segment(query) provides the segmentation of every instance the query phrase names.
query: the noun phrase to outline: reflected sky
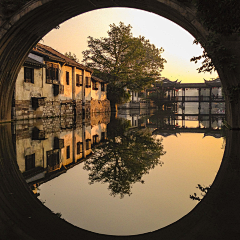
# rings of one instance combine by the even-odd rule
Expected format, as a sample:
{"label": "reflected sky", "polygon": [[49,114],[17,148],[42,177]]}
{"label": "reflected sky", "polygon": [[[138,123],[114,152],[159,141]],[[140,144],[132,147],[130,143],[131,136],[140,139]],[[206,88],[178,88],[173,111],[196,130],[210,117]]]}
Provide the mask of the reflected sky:
{"label": "reflected sky", "polygon": [[[155,138],[162,139],[163,150],[167,152],[159,158],[163,164],[159,164],[149,171],[149,174],[142,175],[143,184],[139,181],[132,185],[130,196],[126,195],[122,198],[119,195],[111,196],[107,183],[102,184],[97,182],[93,184],[89,185],[89,171],[83,169],[84,165],[84,161],[67,170],[66,172],[51,180],[38,186],[39,199],[49,208],[55,213],[60,213],[62,218],[75,225],[90,231],[106,234],[115,235],[131,235],[150,232],[168,225],[176,221],[191,211],[198,202],[190,199],[189,196],[195,192],[200,194],[200,191],[196,188],[198,184],[205,186],[210,185],[213,181],[219,168],[223,154],[223,138],[217,138],[201,133],[187,133],[185,132],[165,137],[156,133]],[[106,131],[108,123],[93,121],[95,123],[86,128],[86,138],[90,138],[91,134],[95,136],[97,132],[101,136],[101,130]],[[138,116],[138,124],[142,126],[148,122],[148,116]],[[186,121],[185,127],[193,127],[194,124],[198,126],[195,121]],[[68,138],[71,135],[71,130],[61,129],[61,136],[64,136],[66,130]],[[128,120],[134,117],[126,115]],[[94,152],[94,144],[92,144],[92,151]],[[83,131],[77,130],[84,136]],[[153,132],[153,127],[149,129]],[[50,139],[50,133],[47,139]]]}

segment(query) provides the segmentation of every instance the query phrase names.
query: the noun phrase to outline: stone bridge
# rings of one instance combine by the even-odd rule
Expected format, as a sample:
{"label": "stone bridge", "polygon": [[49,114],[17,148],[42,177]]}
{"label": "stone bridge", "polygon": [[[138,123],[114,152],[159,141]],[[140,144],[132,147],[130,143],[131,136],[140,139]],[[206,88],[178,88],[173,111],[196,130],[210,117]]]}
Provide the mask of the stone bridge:
{"label": "stone bridge", "polygon": [[[239,187],[240,183],[239,174],[240,167],[239,160],[239,147],[235,144],[239,143],[240,136],[238,130],[240,126],[240,103],[239,99],[240,85],[240,37],[238,33],[227,35],[219,33],[220,45],[225,49],[224,54],[212,57],[213,62],[217,70],[225,90],[227,117],[228,125],[235,130],[230,130],[227,135],[227,145],[221,167],[209,193],[195,209],[178,221],[164,228],[154,232],[136,236],[110,236],[97,234],[77,228],[58,218],[47,209],[36,199],[31,194],[17,169],[14,159],[13,150],[11,144],[11,128],[6,124],[0,126],[1,135],[0,146],[0,176],[1,180],[0,197],[0,227],[1,239],[92,239],[167,239],[171,240],[178,239],[238,239],[240,234],[239,226],[240,210],[238,206],[240,198]],[[211,33],[199,20],[197,9],[190,3],[193,1],[173,0],[51,0],[13,0],[0,0],[0,122],[10,121],[11,115],[11,101],[15,82],[19,70],[30,50],[44,35],[64,21],[79,14],[97,9],[111,7],[127,7],[140,9],[155,13],[175,22],[186,30],[202,43],[208,53],[216,47],[210,40]],[[221,59],[225,57],[226,54],[234,60],[234,66],[228,63],[222,64]]]}

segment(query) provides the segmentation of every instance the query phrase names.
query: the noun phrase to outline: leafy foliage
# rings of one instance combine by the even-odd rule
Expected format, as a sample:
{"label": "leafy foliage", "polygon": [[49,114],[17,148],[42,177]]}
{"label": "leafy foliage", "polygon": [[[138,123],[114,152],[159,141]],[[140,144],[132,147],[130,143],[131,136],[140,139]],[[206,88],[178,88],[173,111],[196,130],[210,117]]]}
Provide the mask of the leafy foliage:
{"label": "leafy foliage", "polygon": [[239,32],[240,28],[240,0],[210,0],[212,1],[206,0],[177,0],[184,4],[191,4],[197,8],[197,14],[198,18],[208,30],[217,34],[229,35],[233,33]]}
{"label": "leafy foliage", "polygon": [[[146,39],[141,36],[134,38],[131,32],[131,25],[125,25],[121,21],[118,26],[114,24],[110,24],[110,29],[108,32],[108,37],[97,39],[90,36],[88,38],[88,49],[83,52],[83,62],[89,67],[95,69],[94,75],[95,75],[108,81],[109,85],[107,86],[117,89],[125,89],[127,88],[134,91],[139,91],[149,84],[154,82],[160,75],[166,61],[166,60],[161,57],[163,50],[162,48],[158,49]],[[114,101],[114,99],[109,99],[110,101]]]}
{"label": "leafy foliage", "polygon": [[[210,57],[204,48],[202,55],[196,57],[192,57],[190,60],[190,61],[195,63],[195,64],[199,62],[197,61],[203,60],[202,65],[197,69],[198,71],[198,73],[205,72],[209,72],[211,73],[216,70],[211,58]],[[200,43],[195,39],[193,43],[198,45]]]}
{"label": "leafy foliage", "polygon": [[64,55],[69,58],[77,62],[79,62],[79,60],[76,55],[76,54],[69,52],[67,54],[67,51]]}
{"label": "leafy foliage", "polygon": [[198,188],[202,193],[201,192],[201,197],[197,196],[197,194],[195,193],[192,195],[190,195],[190,199],[200,201],[202,200],[209,190],[211,185],[207,187],[203,187],[202,185],[198,184],[199,185],[195,188]]}
{"label": "leafy foliage", "polygon": [[[115,196],[120,195],[120,199],[127,195],[131,195],[132,184],[139,182],[143,184],[142,176],[158,165],[162,165],[164,163],[160,159],[161,155],[165,154],[161,141],[152,137],[150,132],[143,130],[127,130],[128,123],[127,121],[119,120],[120,126],[116,127],[107,141],[99,147],[95,149],[95,153],[93,157],[85,161],[84,169],[90,171],[89,175],[90,185],[96,182],[109,183],[108,189],[111,191],[110,195]],[[125,129],[125,131],[121,130]]]}
{"label": "leafy foliage", "polygon": [[[236,66],[235,60],[235,56],[230,55],[227,50],[221,43],[219,37],[213,34],[208,35],[208,40],[207,44],[202,46],[203,48],[204,46],[203,54],[197,57],[194,57],[189,60],[192,61],[196,63],[201,60],[203,60],[201,67],[197,69],[199,73],[204,72],[208,72],[213,73],[211,72],[216,71],[216,69],[212,61],[212,59],[214,59],[216,63],[217,61],[219,67],[228,66],[229,69],[234,69]],[[194,40],[194,44],[199,44],[199,40]],[[205,49],[206,48],[208,48],[208,53]]]}
{"label": "leafy foliage", "polygon": [[[199,73],[202,72],[210,72],[215,71],[215,67],[212,61],[217,62],[219,67],[226,65],[230,68],[234,69],[236,67],[234,57],[229,55],[224,47],[221,43],[219,36],[229,36],[235,33],[239,33],[240,27],[240,0],[182,0],[177,0],[180,2],[187,5],[191,4],[191,5],[195,7],[197,11],[197,15],[198,19],[209,32],[207,43],[204,47],[204,49],[209,49],[203,51],[203,54],[197,57],[194,57],[190,60],[196,63],[201,60],[203,60],[201,67],[197,69]],[[197,43],[201,42],[201,39],[193,41]]]}
{"label": "leafy foliage", "polygon": [[198,14],[199,19],[203,22],[204,26],[209,30],[216,33],[225,35],[229,35],[236,32],[239,32],[240,26],[240,1],[238,0],[210,0],[212,1],[206,0],[195,0],[197,8]]}

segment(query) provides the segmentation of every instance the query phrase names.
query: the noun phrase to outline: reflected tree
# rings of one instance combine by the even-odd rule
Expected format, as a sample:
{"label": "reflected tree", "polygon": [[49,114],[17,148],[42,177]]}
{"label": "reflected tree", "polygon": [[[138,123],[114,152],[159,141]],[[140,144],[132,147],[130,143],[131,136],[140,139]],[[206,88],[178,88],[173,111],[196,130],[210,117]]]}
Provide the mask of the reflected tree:
{"label": "reflected tree", "polygon": [[[144,174],[148,174],[150,170],[155,168],[157,165],[161,165],[164,163],[159,158],[166,153],[163,150],[162,140],[154,138],[148,130],[144,129],[129,129],[124,131],[123,131],[118,135],[114,135],[101,145],[95,149],[95,153],[93,157],[85,161],[84,169],[90,172],[89,175],[90,184],[97,182],[105,183],[109,184],[108,188],[111,196],[115,196],[119,195],[121,199],[126,195],[131,195],[132,184],[139,182],[143,184],[145,182],[142,178]],[[122,129],[128,125],[124,121],[121,126],[115,129]]]}

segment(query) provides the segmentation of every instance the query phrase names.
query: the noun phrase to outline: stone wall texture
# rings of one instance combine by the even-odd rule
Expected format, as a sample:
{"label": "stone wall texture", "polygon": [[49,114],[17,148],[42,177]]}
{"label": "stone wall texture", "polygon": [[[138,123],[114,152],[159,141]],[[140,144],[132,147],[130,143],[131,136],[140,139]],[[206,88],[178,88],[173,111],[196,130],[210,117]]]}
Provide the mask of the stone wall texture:
{"label": "stone wall texture", "polygon": [[95,100],[87,101],[83,104],[82,100],[77,100],[75,101],[71,100],[57,101],[59,100],[51,101],[41,100],[41,104],[37,108],[33,108],[31,100],[16,100],[13,108],[12,109],[12,119],[19,120],[41,118],[66,117],[84,115],[83,117],[90,118],[91,113],[110,112],[110,104],[109,100]]}
{"label": "stone wall texture", "polygon": [[91,112],[93,113],[98,112],[96,113],[105,112],[110,112],[111,107],[110,106],[110,101],[108,99],[102,100],[93,100],[95,99],[91,100]]}

